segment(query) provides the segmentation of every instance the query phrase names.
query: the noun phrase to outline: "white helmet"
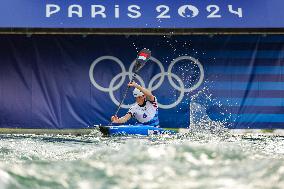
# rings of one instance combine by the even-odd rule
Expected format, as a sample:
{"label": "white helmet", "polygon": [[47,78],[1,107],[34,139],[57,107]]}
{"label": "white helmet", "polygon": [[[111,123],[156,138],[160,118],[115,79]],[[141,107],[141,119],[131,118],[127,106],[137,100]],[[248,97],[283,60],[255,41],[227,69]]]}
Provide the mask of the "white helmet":
{"label": "white helmet", "polygon": [[138,89],[136,87],[133,91],[133,96],[136,98],[140,96],[143,96],[145,94],[143,93]]}

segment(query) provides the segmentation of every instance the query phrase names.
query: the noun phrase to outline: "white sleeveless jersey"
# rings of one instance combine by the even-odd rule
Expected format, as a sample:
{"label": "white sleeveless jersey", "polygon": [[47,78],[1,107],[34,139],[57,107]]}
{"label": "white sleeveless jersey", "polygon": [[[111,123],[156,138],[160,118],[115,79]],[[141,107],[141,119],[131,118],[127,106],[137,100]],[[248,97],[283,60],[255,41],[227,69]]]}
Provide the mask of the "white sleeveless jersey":
{"label": "white sleeveless jersey", "polygon": [[147,100],[145,105],[141,107],[136,103],[129,109],[128,113],[130,113],[133,118],[134,118],[140,123],[144,125],[155,126],[159,126],[158,111],[158,106],[156,98],[156,96],[154,100],[155,101],[151,101]]}

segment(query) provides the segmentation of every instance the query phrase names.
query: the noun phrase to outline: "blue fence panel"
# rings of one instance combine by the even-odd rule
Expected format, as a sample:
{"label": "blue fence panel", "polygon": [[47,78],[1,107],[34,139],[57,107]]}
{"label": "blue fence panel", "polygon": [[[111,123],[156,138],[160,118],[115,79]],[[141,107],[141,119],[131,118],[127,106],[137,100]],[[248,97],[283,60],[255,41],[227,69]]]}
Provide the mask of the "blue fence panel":
{"label": "blue fence panel", "polygon": [[[116,36],[102,35],[92,36],[68,35],[34,35],[30,36],[20,35],[1,35],[0,40],[0,93],[1,99],[0,114],[0,126],[18,128],[86,128],[95,124],[107,125],[118,104],[129,81],[129,75],[138,51],[144,48],[149,48],[152,52],[152,58],[146,66],[139,72],[138,83],[152,90],[159,102],[159,111],[160,123],[162,127],[188,127],[190,123],[190,118],[198,115],[191,114],[190,104],[196,103],[204,108],[208,117],[212,120],[221,121],[230,128],[283,128],[284,91],[283,82],[283,49],[284,39],[282,35],[271,35],[266,36],[258,35],[190,36],[136,36],[120,35]],[[129,92],[119,116],[124,115],[135,100]],[[133,119],[131,123],[136,123]]]}

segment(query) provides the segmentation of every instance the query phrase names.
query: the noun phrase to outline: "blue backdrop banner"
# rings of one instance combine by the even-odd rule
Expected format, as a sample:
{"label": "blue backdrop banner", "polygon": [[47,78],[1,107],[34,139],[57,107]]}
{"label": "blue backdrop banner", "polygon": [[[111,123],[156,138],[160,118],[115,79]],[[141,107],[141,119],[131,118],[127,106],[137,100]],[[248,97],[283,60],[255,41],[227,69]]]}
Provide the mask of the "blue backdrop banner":
{"label": "blue backdrop banner", "polygon": [[[122,35],[118,36],[100,35],[94,36],[68,35],[34,35],[30,36],[22,35],[0,35],[0,102],[0,127],[36,128],[84,128],[97,124],[108,125],[111,116],[115,111],[132,73],[134,60],[141,48],[149,48],[152,52],[152,58],[139,73],[137,82],[153,91],[159,102],[159,111],[160,123],[162,127],[187,127],[199,119],[206,119],[221,122],[230,128],[283,128],[284,124],[284,61],[284,35],[251,35],[185,36],[134,36]],[[119,115],[124,115],[135,99],[129,93]]]}
{"label": "blue backdrop banner", "polygon": [[60,0],[47,0],[43,1],[37,0],[1,0],[0,13],[0,27],[5,28],[106,28],[284,28],[284,0],[252,0],[248,1],[232,0],[193,0],[189,1],[183,0],[149,0],[145,1],[131,0],[106,0],[102,1],[98,0],[86,1],[70,0],[66,1]]}

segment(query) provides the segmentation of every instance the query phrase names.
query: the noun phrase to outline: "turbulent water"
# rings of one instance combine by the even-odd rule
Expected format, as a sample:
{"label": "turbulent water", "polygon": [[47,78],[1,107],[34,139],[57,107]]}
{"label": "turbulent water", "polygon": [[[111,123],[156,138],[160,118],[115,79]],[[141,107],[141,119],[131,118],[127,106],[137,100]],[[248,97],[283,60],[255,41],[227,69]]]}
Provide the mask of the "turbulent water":
{"label": "turbulent water", "polygon": [[173,136],[129,137],[124,136],[109,138],[103,138],[96,131],[93,135],[77,137],[73,136],[45,135],[40,136],[32,135],[0,135],[0,188],[53,188],[80,188],[85,189],[92,188],[96,189],[103,188],[123,189],[134,188],[164,188],[234,188],[284,188],[284,138],[268,136],[236,136],[226,133],[219,135],[207,133],[191,133]]}

